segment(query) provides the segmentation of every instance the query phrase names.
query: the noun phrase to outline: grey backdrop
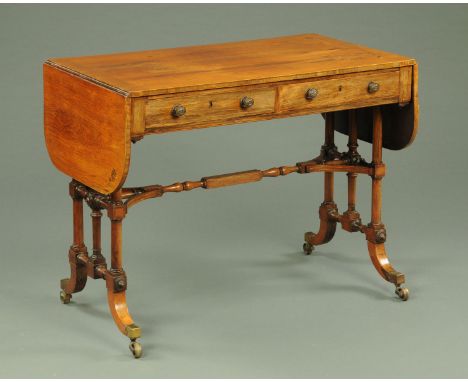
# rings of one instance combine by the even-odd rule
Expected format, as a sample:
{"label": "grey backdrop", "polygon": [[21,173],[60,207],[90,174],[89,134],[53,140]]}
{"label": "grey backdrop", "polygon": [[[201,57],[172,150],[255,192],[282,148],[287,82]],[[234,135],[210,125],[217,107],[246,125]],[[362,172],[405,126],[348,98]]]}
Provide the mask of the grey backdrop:
{"label": "grey backdrop", "polygon": [[[468,6],[339,5],[73,5],[0,6],[1,87],[1,194],[0,377],[468,377],[467,226],[466,117]],[[144,358],[134,361],[127,348],[127,339],[118,333],[107,310],[104,282],[90,280],[85,291],[76,295],[69,306],[59,304],[59,280],[68,275],[67,250],[71,240],[71,205],[67,192],[68,179],[52,166],[44,146],[42,118],[42,62],[48,57],[85,55],[240,40],[306,32],[315,32],[414,57],[420,62],[421,132],[410,149],[383,153],[389,171],[384,183],[383,217],[388,230],[388,252],[396,268],[406,274],[412,298],[404,304],[393,295],[393,287],[381,279],[369,262],[364,236],[339,231],[333,241],[308,258],[301,254],[303,231],[318,228],[318,207],[322,200],[322,175],[293,176],[225,189],[174,194],[135,207],[124,222],[124,263],[129,279],[128,298],[132,314],[143,331]],[[322,143],[323,123],[318,115],[150,137],[136,144],[128,184],[170,183],[220,173],[294,163],[316,155]],[[366,222],[369,218],[370,181],[364,176],[359,180],[358,206]],[[337,203],[344,208],[346,176],[337,176]],[[368,156],[370,146],[363,143],[360,150]],[[337,138],[342,148],[346,142],[342,136]]]}

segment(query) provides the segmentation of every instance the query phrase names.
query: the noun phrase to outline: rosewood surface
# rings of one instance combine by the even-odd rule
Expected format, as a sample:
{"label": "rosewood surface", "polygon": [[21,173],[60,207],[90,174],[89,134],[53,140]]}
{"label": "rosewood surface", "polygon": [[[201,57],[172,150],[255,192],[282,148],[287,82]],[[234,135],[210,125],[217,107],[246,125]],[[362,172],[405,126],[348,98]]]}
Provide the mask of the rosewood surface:
{"label": "rosewood surface", "polygon": [[[407,300],[410,292],[402,285],[406,278],[392,267],[385,250],[386,229],[381,219],[382,181],[386,171],[382,158],[382,148],[398,150],[408,146],[416,137],[419,115],[417,77],[417,65],[414,59],[345,42],[316,34],[300,35],[220,44],[81,57],[51,59],[44,63],[44,118],[45,140],[50,157],[56,168],[71,178],[70,187],[73,209],[73,240],[69,251],[70,277],[61,281],[61,301],[69,304],[73,294],[83,290],[88,278],[103,279],[106,283],[109,308],[118,329],[130,339],[130,349],[137,359],[143,354],[138,340],[142,332],[130,315],[126,300],[127,277],[123,267],[122,240],[123,221],[130,208],[147,199],[161,197],[166,193],[225,187],[293,174],[324,173],[324,198],[319,210],[319,231],[305,233],[304,252],[309,255],[315,246],[329,242],[335,234],[338,223],[346,232],[360,232],[364,234],[371,260],[380,275],[395,286],[395,292],[401,300]],[[317,158],[262,170],[256,169],[205,177],[197,180],[137,187],[124,187],[130,164],[131,143],[150,135],[295,116],[320,113],[325,119],[325,138]],[[358,174],[370,176],[372,190],[370,223],[364,225],[356,207]],[[341,214],[334,199],[334,175],[341,172],[346,173],[348,181],[348,207]],[[101,222],[104,209],[111,224],[109,264],[101,250]],[[92,252],[88,254],[83,231],[83,202],[90,206],[92,227]],[[359,140],[372,143],[372,158],[368,162],[358,153]],[[348,136],[347,151],[338,150],[334,139],[335,130]]]}

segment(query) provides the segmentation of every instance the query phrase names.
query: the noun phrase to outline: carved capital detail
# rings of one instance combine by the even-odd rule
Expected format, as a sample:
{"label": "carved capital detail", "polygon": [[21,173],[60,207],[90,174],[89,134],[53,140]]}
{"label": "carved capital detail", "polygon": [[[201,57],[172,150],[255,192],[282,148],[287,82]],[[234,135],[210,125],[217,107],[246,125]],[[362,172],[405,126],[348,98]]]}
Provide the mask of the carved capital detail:
{"label": "carved capital detail", "polygon": [[373,224],[369,223],[365,228],[366,239],[371,242],[375,244],[381,244],[385,242],[386,240],[386,230],[384,225],[382,224]]}
{"label": "carved capital detail", "polygon": [[321,220],[330,221],[334,222],[338,221],[340,216],[336,205],[334,202],[323,202],[320,207],[319,212],[319,216]]}
{"label": "carved capital detail", "polygon": [[82,261],[80,261],[79,257],[84,257],[86,258],[88,254],[87,249],[85,245],[72,245],[69,250],[69,260],[70,264],[77,265],[83,264],[82,263]]}
{"label": "carved capital detail", "polygon": [[106,280],[107,288],[112,290],[115,293],[124,292],[127,288],[127,278],[125,272],[121,269],[111,269],[106,272],[106,277],[105,275]]}
{"label": "carved capital detail", "polygon": [[72,199],[77,200],[83,199],[83,195],[87,193],[86,187],[77,181],[76,180],[72,180],[69,184],[69,194]]}
{"label": "carved capital detail", "polygon": [[338,151],[337,146],[333,144],[329,145],[323,145],[321,146],[320,159],[324,162],[341,159],[342,158],[342,154]]}
{"label": "carved capital detail", "polygon": [[359,165],[368,165],[368,164],[357,151],[349,151],[342,154],[342,159],[346,161],[348,164]]}
{"label": "carved capital detail", "polygon": [[84,199],[91,209],[95,210],[106,209],[110,201],[110,196],[101,194],[89,188],[75,180],[72,180],[69,184],[69,193],[73,200],[80,200]]}
{"label": "carved capital detail", "polygon": [[110,197],[108,195],[104,195],[88,190],[85,200],[88,205],[92,210],[97,211],[105,208],[109,205],[110,201]]}
{"label": "carved capital detail", "polygon": [[360,215],[356,210],[351,211],[349,210],[344,212],[340,219],[341,223],[343,229],[349,232],[357,232],[361,231],[362,227],[362,223]]}

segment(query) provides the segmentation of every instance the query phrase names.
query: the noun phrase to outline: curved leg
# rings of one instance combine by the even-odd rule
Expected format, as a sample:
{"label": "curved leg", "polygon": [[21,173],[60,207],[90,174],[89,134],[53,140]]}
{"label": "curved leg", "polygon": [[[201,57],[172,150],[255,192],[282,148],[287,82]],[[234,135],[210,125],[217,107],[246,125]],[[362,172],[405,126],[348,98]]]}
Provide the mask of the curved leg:
{"label": "curved leg", "polygon": [[[118,292],[115,287],[116,282],[116,278],[122,277],[126,279],[124,273],[116,274],[112,271],[109,272],[110,277],[106,277],[107,286],[108,290],[107,295],[109,308],[115,323],[121,332],[131,340],[130,349],[135,357],[136,358],[140,358],[142,354],[142,349],[140,344],[136,341],[141,335],[141,330],[134,322],[130,314],[126,300],[126,290]],[[126,280],[124,285],[126,286]]]}
{"label": "curved leg", "polygon": [[317,233],[311,232],[306,232],[304,236],[305,242],[303,248],[305,254],[309,255],[313,250],[315,245],[319,245],[327,243],[333,238],[336,231],[336,226],[338,219],[338,212],[336,204],[333,202],[323,202],[319,209],[320,223],[319,231]]}
{"label": "curved leg", "polygon": [[135,325],[133,320],[129,312],[128,306],[126,300],[126,292],[114,292],[110,287],[107,294],[109,309],[119,330],[125,335],[131,339],[135,339],[140,337],[141,331],[138,326]]}
{"label": "curved leg", "polygon": [[384,244],[376,244],[368,241],[368,246],[369,254],[373,264],[378,272],[385,280],[395,284],[395,285],[399,285],[405,283],[405,276],[401,273],[396,271],[391,264],[387,256]]}
{"label": "curved leg", "polygon": [[141,345],[135,341],[141,336],[141,331],[139,327],[135,325],[129,312],[126,300],[127,279],[124,271],[122,267],[122,222],[126,212],[126,206],[122,203],[121,196],[121,191],[117,191],[112,196],[112,203],[108,210],[108,215],[111,221],[111,269],[106,272],[105,276],[107,291],[108,304],[113,318],[119,330],[131,340],[130,348],[135,358],[139,358],[142,353]]}
{"label": "curved leg", "polygon": [[391,264],[387,256],[384,243],[376,244],[368,241],[368,249],[371,260],[378,273],[382,276],[385,280],[394,284],[396,288],[395,293],[404,301],[408,300],[409,296],[409,292],[408,288],[400,287],[405,282],[405,278],[404,274],[396,271]]}
{"label": "curved leg", "polygon": [[69,303],[73,293],[79,292],[84,289],[87,279],[87,272],[86,265],[78,260],[80,256],[87,257],[87,250],[84,244],[83,223],[83,199],[76,191],[77,182],[72,181],[69,186],[70,188],[70,195],[73,200],[73,244],[70,248],[69,253],[69,260],[71,272],[70,278],[62,279],[60,283],[61,290],[60,297],[61,301],[65,304]]}
{"label": "curved leg", "polygon": [[78,257],[82,255],[87,256],[87,251],[85,246],[77,246],[73,245],[69,250],[70,274],[71,272],[70,278],[62,279],[60,282],[60,286],[61,290],[60,297],[62,303],[67,304],[70,302],[73,293],[76,293],[84,289],[87,279],[87,271],[86,267],[83,263],[79,262]]}
{"label": "curved leg", "polygon": [[126,295],[125,291],[116,293],[111,289],[109,287],[107,295],[109,308],[113,318],[119,330],[131,340],[130,349],[136,358],[140,358],[142,353],[141,345],[136,341],[141,335],[141,330],[134,322],[129,312],[126,300]]}

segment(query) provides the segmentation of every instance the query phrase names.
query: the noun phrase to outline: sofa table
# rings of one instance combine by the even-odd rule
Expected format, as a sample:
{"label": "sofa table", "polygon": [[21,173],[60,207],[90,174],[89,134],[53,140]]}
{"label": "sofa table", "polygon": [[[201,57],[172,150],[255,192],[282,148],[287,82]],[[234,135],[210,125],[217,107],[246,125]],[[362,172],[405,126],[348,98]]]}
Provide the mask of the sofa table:
{"label": "sofa table", "polygon": [[[392,267],[385,252],[386,229],[381,219],[381,183],[386,171],[382,158],[382,148],[398,150],[408,146],[415,138],[418,122],[417,64],[414,59],[345,42],[316,34],[304,34],[276,38],[209,45],[79,57],[49,59],[44,64],[44,124],[46,145],[53,164],[70,178],[69,190],[73,203],[73,242],[69,251],[70,277],[61,281],[61,302],[68,304],[73,294],[83,290],[88,278],[105,280],[110,311],[119,330],[130,339],[130,349],[136,358],[141,357],[140,330],[129,314],[126,300],[127,278],[122,265],[122,222],[130,208],[147,199],[160,197],[167,193],[231,186],[291,174],[324,173],[324,199],[319,209],[320,226],[317,232],[305,232],[304,252],[309,255],[316,245],[325,244],[333,238],[338,222],[347,232],[362,232],[365,236],[371,261],[380,275],[395,286],[398,297],[407,301],[410,291],[402,286],[406,278]],[[325,118],[325,139],[318,156],[310,160],[263,170],[258,169],[205,177],[199,180],[138,187],[123,187],[130,167],[131,144],[158,134],[318,113]],[[356,179],[358,174],[368,174],[372,182],[371,216],[369,224],[363,224],[356,208]],[[340,215],[333,197],[335,171],[347,173],[348,197],[347,209]],[[109,267],[101,250],[101,210],[106,210],[111,223],[111,251]],[[88,252],[83,235],[83,200],[90,206],[92,225],[92,253]],[[358,140],[372,143],[372,158],[367,162],[358,152]],[[334,142],[334,131],[348,135],[348,149],[340,153]]]}

